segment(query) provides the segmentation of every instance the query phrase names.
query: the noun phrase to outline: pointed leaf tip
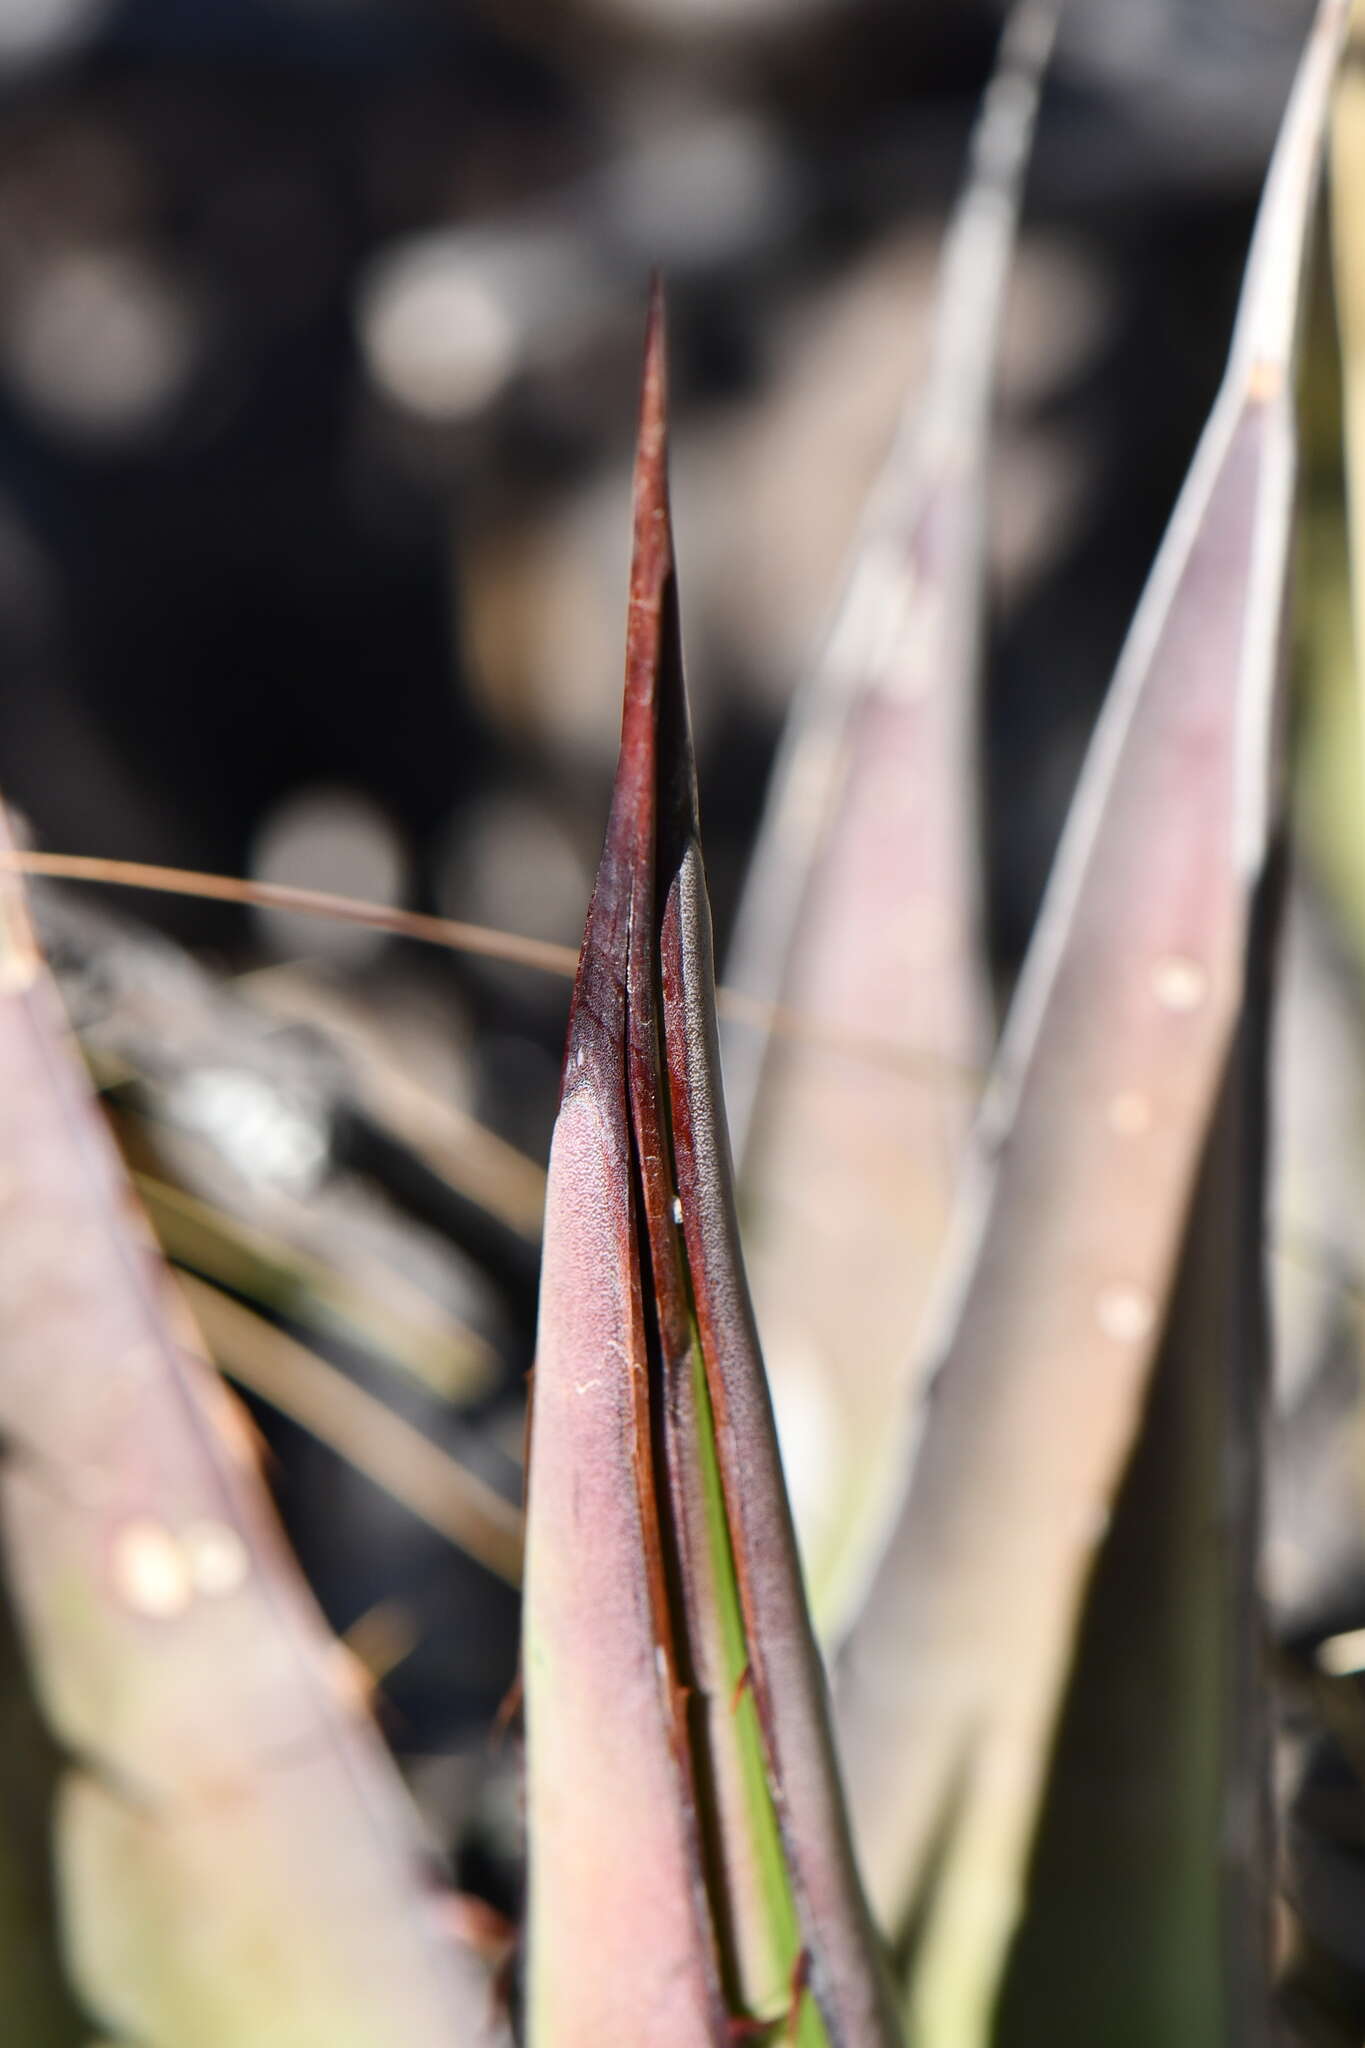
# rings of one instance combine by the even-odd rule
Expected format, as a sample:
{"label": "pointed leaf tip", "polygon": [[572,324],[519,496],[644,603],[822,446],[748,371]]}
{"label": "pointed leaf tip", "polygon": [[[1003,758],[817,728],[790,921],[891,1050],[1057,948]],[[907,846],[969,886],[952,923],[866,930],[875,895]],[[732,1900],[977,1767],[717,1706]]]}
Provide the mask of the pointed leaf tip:
{"label": "pointed leaf tip", "polygon": [[[934,1391],[881,1556],[835,1666],[851,1803],[872,1896],[894,1938],[913,1924],[916,1947],[909,2032],[926,2048],[981,2048],[996,2037],[1001,1990],[1029,1887],[1040,1804],[1075,1651],[1076,1625],[1143,1418],[1215,1116],[1257,1030],[1264,941],[1260,894],[1283,813],[1279,776],[1286,582],[1292,551],[1295,450],[1293,381],[1306,247],[1342,15],[1324,0],[1285,118],[1262,202],[1227,374],[1150,578],[1079,787],[995,1067],[927,1364]],[[1243,1333],[1229,1326],[1227,1359],[1202,1359],[1209,1400],[1226,1399],[1254,1432],[1255,1403],[1242,1380]],[[1241,1589],[1226,1611],[1228,1685],[1241,1666]],[[1235,1493],[1219,1481],[1218,1540],[1236,1548]],[[1208,1907],[1233,1925],[1257,1916],[1222,1889]],[[1228,1470],[1251,1470],[1256,1453],[1233,1433]],[[1225,1810],[1252,1813],[1256,1799],[1234,1782]],[[1227,1981],[1231,2002],[1256,1973],[1238,1965]],[[1233,1879],[1204,1847],[1209,1885]],[[1239,1868],[1259,1866],[1250,1820]],[[1234,1241],[1241,1226],[1228,1207],[1218,1226]]]}
{"label": "pointed leaf tip", "polygon": [[634,543],[630,586],[632,615],[642,603],[655,610],[661,601],[664,585],[673,565],[673,556],[668,483],[668,374],[666,309],[662,280],[656,272],[651,283],[645,331],[643,373],[634,475]]}
{"label": "pointed leaf tip", "polygon": [[[611,1048],[623,1030],[627,947],[633,906],[646,918],[654,887],[654,855],[660,786],[691,796],[691,757],[682,698],[681,660],[668,484],[666,331],[662,286],[656,277],[652,285],[646,324],[642,386],[634,474],[633,544],[630,562],[621,743],[604,851],[588,913],[571,1011],[565,1073],[566,1086],[588,1055],[588,1041],[611,1063]],[[661,709],[668,728],[660,774]]]}
{"label": "pointed leaf tip", "polygon": [[[551,1148],[531,1443],[524,1633],[530,1867],[527,1939],[528,2040],[557,2048],[647,2038],[678,2048],[717,2048],[785,2003],[805,2048],[892,2048],[898,2038],[888,1989],[854,1874],[834,1770],[821,1676],[807,1620],[739,1259],[716,1061],[710,933],[698,836],[667,493],[666,384],[662,298],[655,286],[647,329],[637,462],[621,756],[571,1017],[563,1097]],[[730,1705],[746,1662],[752,1678]]]}
{"label": "pointed leaf tip", "polygon": [[648,425],[656,433],[666,433],[668,398],[667,303],[662,273],[656,269],[651,275],[647,307],[644,347],[644,375],[642,405],[642,427]]}

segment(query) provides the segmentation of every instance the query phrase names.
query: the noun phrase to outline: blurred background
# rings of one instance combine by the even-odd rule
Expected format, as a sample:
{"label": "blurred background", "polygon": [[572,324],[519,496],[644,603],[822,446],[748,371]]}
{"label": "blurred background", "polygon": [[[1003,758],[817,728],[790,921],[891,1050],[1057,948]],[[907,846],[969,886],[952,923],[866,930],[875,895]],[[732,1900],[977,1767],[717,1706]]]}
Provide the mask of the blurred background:
{"label": "blurred background", "polygon": [[[721,950],[784,709],[820,634],[860,505],[924,355],[940,235],[1001,21],[986,0],[0,0],[0,783],[40,848],[161,862],[349,892],[576,945],[601,837],[617,730],[638,351],[647,271],[661,263],[671,291],[676,407],[674,489],[704,823]],[[452,1541],[345,1453],[346,1415],[260,1392],[281,1362],[256,1324],[218,1329],[270,1443],[282,1509],[331,1617],[379,1678],[384,1722],[465,1885],[503,1908],[515,1903],[515,1791],[509,1766],[488,1767],[488,1727],[514,1676],[516,1613],[499,1504],[518,1500],[522,1382],[531,1354],[538,1178],[554,1107],[568,983],[359,932],[190,900],[44,889],[46,934],[158,1227],[183,1263],[435,1442],[473,1478],[473,1543]],[[993,944],[1003,984],[1020,955],[1091,721],[1221,370],[1253,205],[1309,9],[1303,0],[1072,0],[1044,106],[1005,338],[992,536],[993,610],[986,724]]]}

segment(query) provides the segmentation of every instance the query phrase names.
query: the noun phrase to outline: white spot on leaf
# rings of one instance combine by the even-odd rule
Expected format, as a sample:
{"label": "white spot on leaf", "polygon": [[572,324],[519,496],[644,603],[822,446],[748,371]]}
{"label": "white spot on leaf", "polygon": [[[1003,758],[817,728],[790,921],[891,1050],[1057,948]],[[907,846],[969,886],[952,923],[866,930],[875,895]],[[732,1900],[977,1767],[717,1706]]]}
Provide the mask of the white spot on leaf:
{"label": "white spot on leaf", "polygon": [[151,1619],[172,1619],[186,1611],[192,1599],[193,1585],[189,1561],[182,1547],[166,1527],[152,1518],[136,1518],[125,1523],[114,1536],[111,1558],[111,1574],[116,1595],[131,1611]]}
{"label": "white spot on leaf", "polygon": [[242,1537],[229,1525],[212,1519],[189,1524],[182,1533],[181,1544],[194,1590],[207,1597],[223,1597],[237,1590],[245,1581],[249,1568],[249,1557]]}
{"label": "white spot on leaf", "polygon": [[1169,1011],[1180,1013],[1193,1011],[1201,1006],[1207,993],[1207,974],[1199,963],[1185,956],[1171,955],[1159,959],[1153,970],[1152,985],[1158,1002]]}
{"label": "white spot on leaf", "polygon": [[1129,1285],[1117,1284],[1102,1288],[1095,1299],[1096,1320],[1103,1333],[1115,1341],[1126,1344],[1138,1344],[1149,1335],[1155,1322],[1155,1307],[1150,1297],[1140,1289]]}

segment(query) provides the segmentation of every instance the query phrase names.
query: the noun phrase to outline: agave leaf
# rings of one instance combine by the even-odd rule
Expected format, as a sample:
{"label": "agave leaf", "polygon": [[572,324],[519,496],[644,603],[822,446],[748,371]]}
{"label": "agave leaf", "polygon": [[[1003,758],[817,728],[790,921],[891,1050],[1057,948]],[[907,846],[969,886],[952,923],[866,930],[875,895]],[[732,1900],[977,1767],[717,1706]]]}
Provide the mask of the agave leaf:
{"label": "agave leaf", "polygon": [[1300,414],[1302,448],[1295,637],[1294,827],[1297,858],[1329,905],[1333,922],[1352,954],[1357,976],[1365,965],[1365,741],[1360,678],[1365,625],[1365,247],[1365,13],[1358,4],[1352,12],[1346,55],[1333,105],[1329,185],[1330,275],[1319,280],[1309,303]]}
{"label": "agave leaf", "polygon": [[413,1817],[383,1746],[286,1549],[235,1405],[210,1370],[131,1201],[115,1152],[64,1037],[60,1007],[30,931],[17,874],[0,877],[0,1190],[5,1226],[0,1271],[0,1503],[6,1571],[37,1699],[66,1761],[57,1797],[56,1878],[62,1941],[77,1996],[99,2029],[146,2048],[368,2048],[390,2043],[483,2044],[501,2032],[481,1967],[440,1935]]}
{"label": "agave leaf", "polygon": [[[1102,2040],[1107,2048],[1145,2048],[1155,2040],[1193,2048],[1250,2048],[1265,2041],[1269,2016],[1268,1938],[1273,1860],[1268,1841],[1264,1623],[1258,1602],[1260,1442],[1268,1366],[1260,1253],[1263,1224],[1264,1005],[1252,1000],[1200,1172],[1140,1431],[1086,1597],[1031,1862],[1027,1909],[1013,1945],[992,2037],[993,2048],[1027,2048],[1039,2040]],[[1274,891],[1268,895],[1263,938],[1271,938]]]}
{"label": "agave leaf", "polygon": [[1342,359],[1345,424],[1344,445],[1357,673],[1365,677],[1365,4],[1358,0],[1351,10],[1348,50],[1333,112],[1331,147],[1331,210],[1333,275]]}
{"label": "agave leaf", "polygon": [[896,1467],[888,1419],[907,1392],[907,1362],[946,1232],[976,1089],[994,1031],[978,919],[975,699],[984,591],[986,459],[999,332],[1041,82],[1056,26],[1060,0],[1022,0],[1012,9],[973,144],[968,183],[947,240],[930,371],[908,408],[865,519],[829,640],[788,722],[728,961],[728,984],[750,1002],[794,1013],[812,1032],[760,1034],[743,1015],[726,1021],[724,1054],[756,1311],[773,1375],[809,1584],[821,1627],[832,1624],[862,1563]]}
{"label": "agave leaf", "polygon": [[[1365,972],[1365,736],[1353,621],[1360,597],[1352,558],[1361,543],[1350,507],[1351,483],[1348,314],[1343,304],[1339,323],[1334,317],[1325,282],[1312,296],[1302,381],[1303,480],[1300,491],[1295,652],[1294,830],[1298,863],[1308,870],[1313,889],[1324,899],[1340,941],[1349,949],[1356,980]],[[1340,217],[1351,212],[1341,182],[1353,174],[1341,163],[1340,114],[1334,131],[1332,214],[1338,250],[1346,230]],[[1338,97],[1365,119],[1365,104],[1347,73]],[[1339,280],[1343,266],[1339,255],[1333,263]]]}
{"label": "agave leaf", "polygon": [[804,1605],[770,1413],[739,1259],[717,1067],[710,940],[683,690],[667,493],[662,312],[657,294],[651,310],[637,472],[621,763],[570,1016],[562,1101],[551,1153],[528,1495],[525,1649],[530,1877],[528,1944],[529,2040],[539,2048],[611,2042],[727,2043],[754,2024],[791,2018],[793,2038],[816,2048],[854,2048],[897,2040],[890,1996],[854,1873],[831,1750],[823,1682]]}
{"label": "agave leaf", "polygon": [[917,1906],[926,1914],[915,1975],[917,2039],[964,2048],[985,2038],[1003,1956],[1016,1924],[1044,1769],[1083,1594],[1142,1412],[1196,1180],[1243,1009],[1252,906],[1278,801],[1276,754],[1294,463],[1292,371],[1304,250],[1345,6],[1325,0],[1311,35],[1268,180],[1226,378],[1140,607],[1080,788],[978,1131],[956,1258],[939,1307],[935,1386],[905,1495],[838,1668],[836,1687],[855,1826],[874,1905],[898,1933]]}
{"label": "agave leaf", "polygon": [[0,1599],[0,2038],[21,2043],[23,2048],[86,2048],[88,2030],[77,2008],[53,1939],[51,1812],[60,1763],[32,1696],[8,1601]]}
{"label": "agave leaf", "polygon": [[[113,1116],[123,1155],[146,1177],[138,1189],[166,1250],[299,1323],[343,1338],[452,1402],[484,1398],[499,1379],[504,1313],[469,1268],[472,1258],[512,1297],[529,1341],[537,1254],[524,1235],[417,1157],[366,1102],[377,1060],[360,1029],[338,1040],[326,998],[320,995],[310,1042],[280,1029],[256,1004],[217,983],[168,941],[139,933],[44,884],[38,897],[39,936],[70,1005],[83,1052]],[[395,1089],[410,1125],[447,1133],[445,1149],[477,1156],[485,1182],[497,1143],[410,1085]],[[269,974],[245,978],[249,995],[274,982]]]}

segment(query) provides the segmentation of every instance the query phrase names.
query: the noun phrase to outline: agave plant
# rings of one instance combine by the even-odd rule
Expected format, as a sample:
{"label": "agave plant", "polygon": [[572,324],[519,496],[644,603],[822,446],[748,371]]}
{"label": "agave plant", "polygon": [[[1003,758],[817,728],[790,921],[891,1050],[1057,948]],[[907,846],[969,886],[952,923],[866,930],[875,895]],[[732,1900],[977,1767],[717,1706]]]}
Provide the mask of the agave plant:
{"label": "agave plant", "polygon": [[275,1523],[249,1431],[207,1363],[182,1303],[173,1295],[75,1059],[13,874],[4,875],[0,938],[6,1224],[2,1292],[5,1463],[0,1477],[8,1584],[30,1687],[50,1739],[56,1816],[51,1856],[70,1989],[33,1970],[34,1929],[20,1910],[42,1892],[44,1815],[26,1837],[7,1832],[5,1953],[17,1987],[12,2036],[36,2045],[84,2039],[91,2020],[112,2040],[217,2044],[496,2040],[500,2027],[478,1962],[443,1935],[415,1824],[356,1680],[317,1614]]}
{"label": "agave plant", "polygon": [[[1293,501],[1293,373],[1305,245],[1346,9],[1320,10],[1266,189],[1227,376],[1121,665],[987,1097],[928,1356],[934,1389],[902,1500],[835,1666],[856,1833],[879,1923],[906,1962],[911,2037],[950,2048],[991,2038],[1006,1958],[1019,1921],[1045,1773],[1088,1581],[1100,1556],[1160,1356],[1164,1394],[1150,1414],[1178,1471],[1160,1517],[1176,1530],[1214,1514],[1219,1535],[1197,1572],[1178,1543],[1161,1628],[1205,1644],[1154,1715],[1180,1796],[1164,1871],[1170,1907],[1151,1902],[1149,2001],[1109,2006],[1106,2038],[1142,2037],[1251,2040],[1268,2028],[1266,1940],[1270,1854],[1256,1831],[1264,1769],[1255,1596],[1257,1435],[1264,1361],[1259,1287],[1266,1002],[1279,819],[1283,652]],[[578,1398],[636,1401],[630,1425],[614,1410],[614,1458],[633,1433],[638,1543],[661,1546],[651,1625],[633,1651],[638,1686],[654,1648],[667,1686],[689,1680],[694,1786],[726,1783],[709,1760],[735,1677],[752,1686],[764,1618],[744,1552],[738,1479],[726,1475],[724,1366],[708,1354],[704,1249],[729,1201],[722,1156],[699,1184],[692,1150],[699,1097],[715,1117],[714,1079],[689,1077],[702,1049],[668,1033],[669,996],[687,1019],[685,923],[643,888],[616,911],[609,1002],[597,964],[628,865],[627,806],[637,807],[634,865],[669,886],[680,834],[639,814],[641,668],[676,670],[677,652],[640,637],[672,603],[671,558],[653,559],[666,516],[649,481],[659,436],[654,363],[646,390],[622,776],[577,993],[552,1185],[540,1361],[554,1376],[533,1434],[530,1540],[574,1557],[573,1476],[605,1469],[595,1441],[562,1473],[558,1456],[582,1428]],[[554,1948],[571,1879],[535,1881],[536,1854],[557,1865],[555,1831],[539,1824],[604,1740],[581,1788],[591,1811],[617,1764],[623,1674],[600,1662],[581,1749],[571,1753],[547,1686],[572,1660],[540,1650],[551,1602],[535,1569],[528,1585],[532,1854],[531,1979]],[[745,1629],[728,1663],[688,1661],[687,1642],[706,1627],[707,1588],[670,1555],[686,1530],[668,1365],[675,1352],[705,1377]],[[616,1192],[617,1282],[584,1323],[582,1268],[608,1268],[599,1146],[570,1136],[607,1077],[596,1073],[597,1031],[611,1018],[616,1177],[635,1159],[634,1205]],[[775,1709],[754,1688],[771,1787],[800,1909],[801,1822],[783,1788]],[[814,1921],[800,1910],[801,1964],[831,2039],[859,2039],[835,2007]],[[620,1072],[633,1018],[663,1004],[662,1105],[650,1098],[655,1040]],[[573,1954],[624,1920],[607,1886],[579,1899]],[[610,1867],[654,1865],[624,1800]],[[720,1801],[691,1823],[723,1863],[735,1832]],[[735,1888],[720,1892],[702,1864],[724,1976]],[[573,2036],[572,1970],[562,1970],[544,2024]],[[622,1316],[652,1272],[657,1337]],[[859,778],[844,773],[844,808],[825,840],[858,820]],[[642,932],[661,931],[658,994]],[[595,1232],[587,1241],[559,1222],[560,1204]],[[602,1378],[594,1363],[606,1352],[631,1376]],[[1196,1967],[1172,1967],[1195,1925]],[[605,2008],[647,2028],[647,2006]],[[630,1246],[643,1218],[652,1257]],[[743,1456],[748,1487],[764,1466]]]}
{"label": "agave plant", "polygon": [[805,1607],[769,1407],[740,1260],[719,1084],[710,936],[683,687],[667,491],[662,307],[655,290],[639,441],[621,766],[570,1017],[563,1096],[551,1157],[531,1442],[525,1628],[530,1869],[528,2038],[547,2043],[656,2038],[680,2043],[722,2040],[793,2014],[793,2038],[811,2042],[894,2042],[894,2009],[856,1877],[835,1775],[824,1683]]}
{"label": "agave plant", "polygon": [[[992,350],[1028,138],[1056,8],[1024,0],[1009,28],[945,282],[940,340],[921,425],[905,427],[855,553],[845,602],[780,769],[735,953],[737,1138],[764,1286],[750,1306],[725,1105],[668,491],[664,307],[653,291],[637,449],[621,751],[604,848],[576,973],[546,1197],[523,1570],[527,1912],[516,1996],[464,1942],[351,1663],[329,1635],[278,1530],[249,1429],[202,1354],[91,1099],[30,923],[13,841],[0,841],[0,1397],[6,1632],[0,1995],[5,2038],[37,2048],[274,2048],[527,2042],[530,2048],[723,2048],[784,2039],[808,2048],[1003,2048],[1043,2040],[1238,2048],[1273,2038],[1267,1683],[1257,1571],[1265,1382],[1266,1057],[1285,812],[1282,776],[1301,287],[1347,0],[1321,0],[1268,178],[1225,378],[1123,655],[970,1140],[961,1083],[990,1035],[973,905],[971,729]],[[505,1577],[517,1574],[520,1526],[495,1493],[367,1396],[338,1403],[319,1362],[243,1304],[287,1292],[373,1346],[377,1328],[336,1261],[270,1249],[240,1221],[172,1194],[143,1165],[139,1177],[215,1350]],[[831,1490],[799,1532],[789,1506],[759,1334],[790,1388],[793,1299],[808,1302],[830,1401],[849,1393]],[[399,1315],[407,1368],[477,1373],[478,1332],[435,1346]],[[539,1200],[522,1185],[482,1252],[517,1268]],[[827,1169],[841,1209],[831,1238],[781,1181]],[[932,1059],[923,1094],[887,1097],[886,1052]],[[386,1102],[430,1151],[429,1117],[393,1079]],[[803,1578],[802,1552],[827,1635],[832,1697]],[[964,1159],[951,1233],[942,1160]],[[921,937],[898,955],[886,927],[904,912]]]}
{"label": "agave plant", "polygon": [[[981,929],[975,728],[984,597],[988,472],[996,356],[1033,125],[1060,9],[1052,0],[1032,0],[1011,13],[971,151],[966,188],[945,246],[929,371],[911,397],[852,555],[845,587],[819,659],[789,714],[746,884],[726,972],[732,1003],[723,1041],[747,1251],[778,1409],[791,1453],[807,1413],[815,1458],[791,1460],[808,1582],[823,1631],[835,1630],[865,1564],[894,1479],[898,1445],[887,1419],[913,1407],[919,1354],[915,1341],[946,1236],[978,1083],[995,1031]],[[774,1014],[799,1020],[799,1029],[773,1029]]]}

